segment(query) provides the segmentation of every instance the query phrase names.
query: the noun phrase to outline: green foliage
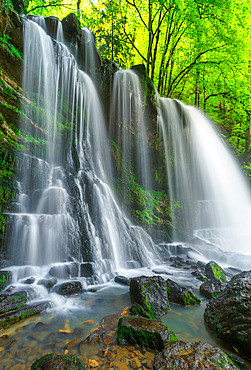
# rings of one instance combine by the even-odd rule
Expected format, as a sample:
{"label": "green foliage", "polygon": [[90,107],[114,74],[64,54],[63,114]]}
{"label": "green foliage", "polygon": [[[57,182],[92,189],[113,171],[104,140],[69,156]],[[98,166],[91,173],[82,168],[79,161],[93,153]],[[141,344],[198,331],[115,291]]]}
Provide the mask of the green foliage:
{"label": "green foliage", "polygon": [[0,36],[0,44],[8,53],[17,58],[22,59],[22,55],[18,49],[10,42],[10,37],[6,34],[2,35],[4,36]]}

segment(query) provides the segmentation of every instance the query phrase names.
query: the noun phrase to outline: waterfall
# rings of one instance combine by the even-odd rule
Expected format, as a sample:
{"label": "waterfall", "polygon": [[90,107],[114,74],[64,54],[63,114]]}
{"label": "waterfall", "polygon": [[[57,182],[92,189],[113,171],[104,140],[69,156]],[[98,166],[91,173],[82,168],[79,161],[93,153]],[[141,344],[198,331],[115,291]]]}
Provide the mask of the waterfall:
{"label": "waterfall", "polygon": [[78,68],[75,58],[64,44],[53,39],[46,34],[44,24],[40,18],[35,17],[24,21],[24,57],[23,90],[25,97],[22,103],[22,112],[20,128],[24,137],[23,144],[24,150],[18,154],[17,182],[19,193],[15,208],[10,214],[11,227],[9,245],[13,262],[20,265],[44,266],[72,259],[79,262],[92,261],[95,265],[95,274],[99,277],[99,281],[109,280],[116,269],[146,266],[152,265],[157,258],[156,246],[142,228],[132,225],[122,212],[110,187],[110,182],[112,170],[105,123],[99,98],[91,78]]}
{"label": "waterfall", "polygon": [[139,182],[144,189],[152,189],[152,172],[147,133],[147,125],[144,118],[144,110],[145,102],[140,80],[137,74],[131,70],[119,70],[114,74],[110,113],[110,137],[114,138],[118,146],[121,150],[120,167],[120,171],[119,175],[122,181],[123,187],[123,197],[126,197],[127,191],[130,186],[130,177],[132,173],[136,174],[136,181]]}
{"label": "waterfall", "polygon": [[235,160],[222,140],[204,114],[194,107],[186,106],[179,102],[157,96],[158,119],[159,129],[164,143],[166,159],[166,166],[174,226],[173,236],[174,240],[189,240],[193,237],[209,244],[219,246],[222,250],[250,254],[251,232],[250,226],[251,214],[251,197],[250,190]]}

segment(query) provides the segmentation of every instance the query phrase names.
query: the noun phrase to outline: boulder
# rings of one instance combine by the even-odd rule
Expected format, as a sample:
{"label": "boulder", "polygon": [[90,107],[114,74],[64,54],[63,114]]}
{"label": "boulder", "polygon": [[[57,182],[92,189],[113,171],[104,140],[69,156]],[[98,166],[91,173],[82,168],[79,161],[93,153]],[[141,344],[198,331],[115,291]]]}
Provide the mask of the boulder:
{"label": "boulder", "polygon": [[74,13],[70,13],[62,20],[62,24],[64,32],[67,34],[72,34],[70,35],[78,34],[78,33],[81,28],[80,22],[76,15]]}
{"label": "boulder", "polygon": [[175,303],[179,304],[183,306],[190,305],[195,305],[200,303],[200,299],[193,293],[175,282],[167,278],[166,282],[169,301]]}
{"label": "boulder", "polygon": [[212,280],[216,279],[221,281],[223,282],[227,282],[226,276],[223,270],[216,262],[212,261],[210,261],[205,267],[205,274],[208,279]]}
{"label": "boulder", "polygon": [[118,335],[117,340],[119,344],[138,345],[143,348],[148,348],[155,349],[159,351],[162,351],[167,343],[178,340],[178,339],[171,329],[170,329],[159,320],[153,320],[140,317],[128,316],[119,319],[118,328]]}
{"label": "boulder", "polygon": [[76,357],[72,355],[57,355],[53,353],[50,353],[40,358],[33,363],[31,367],[31,370],[40,370],[49,369],[76,370],[85,369],[84,363],[79,359]]}
{"label": "boulder", "polygon": [[94,274],[93,264],[89,262],[85,263],[81,263],[80,268],[80,276],[83,277],[92,277]]}
{"label": "boulder", "polygon": [[63,264],[60,264],[52,266],[49,271],[49,275],[56,278],[66,279],[70,278],[70,273],[67,262]]}
{"label": "boulder", "polygon": [[226,284],[227,283],[223,283],[219,280],[208,280],[206,281],[200,285],[200,291],[201,295],[205,296],[205,297],[210,299],[213,298],[219,294],[224,288]]}
{"label": "boulder", "polygon": [[154,370],[159,370],[170,369],[174,370],[187,369],[191,370],[204,369],[239,369],[232,362],[224,352],[218,348],[215,348],[211,345],[206,343],[198,342],[194,343],[179,341],[171,342],[166,345],[163,351],[155,356],[154,364],[153,366]]}
{"label": "boulder", "polygon": [[204,319],[210,330],[212,330],[218,338],[228,343],[238,350],[239,354],[250,359],[251,357],[251,318],[250,314],[251,310],[251,269],[250,271],[246,271],[234,276],[221,293],[211,300],[209,302],[206,307],[204,315]]}
{"label": "boulder", "polygon": [[53,288],[53,292],[57,293],[57,294],[69,296],[70,295],[78,294],[82,292],[82,285],[80,281],[70,281],[55,285]]}
{"label": "boulder", "polygon": [[22,284],[26,284],[30,285],[34,283],[36,279],[34,278],[36,277],[31,277],[33,276],[30,277],[25,279],[21,281]]}
{"label": "boulder", "polygon": [[161,276],[149,277],[143,276],[139,276],[141,277],[132,278],[130,282],[130,297],[133,304],[136,303],[140,305],[148,314],[149,317],[154,318],[159,318],[167,312],[170,307],[167,292],[167,285],[165,280]]}
{"label": "boulder", "polygon": [[53,278],[45,279],[46,278],[40,279],[37,283],[37,285],[42,285],[46,287],[44,288],[50,289],[57,283],[57,279],[55,277],[51,277]]}

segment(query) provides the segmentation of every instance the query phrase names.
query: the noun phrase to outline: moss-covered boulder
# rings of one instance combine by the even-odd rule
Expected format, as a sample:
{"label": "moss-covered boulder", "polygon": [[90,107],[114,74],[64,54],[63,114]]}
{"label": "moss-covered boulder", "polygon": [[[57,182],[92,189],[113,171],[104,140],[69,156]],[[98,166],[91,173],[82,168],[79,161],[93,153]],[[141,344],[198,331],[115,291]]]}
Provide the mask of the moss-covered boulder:
{"label": "moss-covered boulder", "polygon": [[12,278],[12,274],[11,272],[7,270],[7,271],[2,270],[1,272],[0,270],[0,291],[1,291],[6,288],[10,283],[11,285]]}
{"label": "moss-covered boulder", "polygon": [[165,280],[161,276],[149,277],[143,276],[139,276],[141,277],[132,278],[130,282],[130,297],[133,304],[135,303],[141,306],[150,318],[159,318],[167,312],[170,307],[167,292],[167,285]]}
{"label": "moss-covered boulder", "polygon": [[200,291],[201,295],[205,296],[205,297],[210,299],[215,297],[219,294],[221,293],[221,292],[224,288],[226,284],[227,283],[224,283],[219,280],[213,279],[215,280],[208,280],[204,282],[204,283],[200,285]]}
{"label": "moss-covered boulder", "polygon": [[169,301],[175,303],[179,304],[183,306],[200,304],[200,299],[192,292],[181,286],[175,282],[169,279],[166,280],[168,295]]}
{"label": "moss-covered boulder", "polygon": [[79,359],[76,357],[72,355],[58,355],[51,353],[42,357],[34,362],[31,367],[32,370],[43,370],[47,369],[54,370],[58,369],[65,370],[76,370],[85,369],[84,363]]}
{"label": "moss-covered boulder", "polygon": [[180,341],[172,342],[167,344],[163,351],[155,356],[154,364],[153,368],[156,370],[173,369],[171,370],[189,369],[193,370],[198,369],[230,369],[237,370],[238,368],[232,362],[224,352],[218,348],[214,348],[212,345],[205,343],[200,342],[192,343]]}
{"label": "moss-covered boulder", "polygon": [[118,335],[117,339],[119,344],[123,344],[138,345],[143,348],[148,348],[155,349],[159,351],[163,350],[166,344],[172,341],[177,341],[178,339],[171,329],[170,329],[159,320],[152,320],[138,317],[130,316],[120,318],[118,325]]}
{"label": "moss-covered boulder", "polygon": [[251,359],[251,314],[250,316],[251,308],[251,269],[250,271],[246,271],[234,276],[221,293],[209,301],[205,310],[204,317],[205,321],[208,326],[215,334],[218,338],[229,343],[233,348],[237,350],[239,354],[250,359]]}
{"label": "moss-covered boulder", "polygon": [[212,261],[210,261],[205,267],[205,275],[206,275],[208,279],[212,280],[217,279],[215,280],[219,280],[222,282],[227,282],[226,276],[223,270],[216,262]]}

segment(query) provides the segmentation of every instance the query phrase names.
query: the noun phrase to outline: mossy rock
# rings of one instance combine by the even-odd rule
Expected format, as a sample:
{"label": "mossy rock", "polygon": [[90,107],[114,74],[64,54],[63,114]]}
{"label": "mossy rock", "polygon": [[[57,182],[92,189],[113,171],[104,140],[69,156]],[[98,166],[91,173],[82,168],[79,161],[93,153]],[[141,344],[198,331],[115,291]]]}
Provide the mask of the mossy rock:
{"label": "mossy rock", "polygon": [[163,351],[155,356],[154,365],[154,370],[171,369],[216,369],[226,369],[237,370],[238,368],[229,358],[223,351],[218,348],[216,348],[209,344],[200,342],[193,343],[180,341],[177,341],[173,343],[171,342],[167,344]]}
{"label": "mossy rock", "polygon": [[19,291],[21,292],[17,292],[10,294],[1,294],[0,297],[0,313],[1,315],[7,312],[19,309],[20,308],[27,302],[27,295],[28,295],[26,291]]}
{"label": "mossy rock", "polygon": [[165,280],[160,276],[150,277],[142,276],[140,277],[132,278],[130,282],[130,297],[133,304],[135,303],[141,306],[146,316],[153,319],[162,317],[170,308],[167,292],[167,286]]}
{"label": "mossy rock", "polygon": [[82,285],[80,281],[68,281],[54,286],[52,290],[56,293],[62,295],[71,296],[69,295],[80,294],[82,291]]}
{"label": "mossy rock", "polygon": [[163,350],[167,343],[171,341],[177,341],[178,339],[171,329],[162,323],[161,320],[153,320],[140,317],[130,316],[120,318],[118,325],[118,337],[117,339],[119,344],[123,344],[138,345],[143,348],[148,348],[155,349],[159,351]]}
{"label": "mossy rock", "polygon": [[11,283],[12,279],[12,273],[9,271],[0,271],[0,291],[2,291],[4,289]]}
{"label": "mossy rock", "polygon": [[205,322],[218,338],[228,343],[237,351],[238,355],[251,359],[251,319],[250,315],[251,309],[251,270],[249,271],[245,271],[233,277],[229,283],[227,283],[223,291],[214,298],[210,300],[206,307],[204,315]]}
{"label": "mossy rock", "polygon": [[216,262],[212,261],[210,261],[205,267],[205,274],[208,278],[212,280],[214,279],[219,280],[222,282],[227,282],[226,276],[223,270]]}
{"label": "mossy rock", "polygon": [[170,302],[176,303],[181,305],[183,306],[200,304],[200,299],[192,292],[184,287],[181,286],[175,282],[167,278],[166,283],[167,285],[168,295]]}
{"label": "mossy rock", "polygon": [[78,370],[85,369],[84,363],[79,359],[72,355],[58,355],[51,353],[42,357],[34,362],[31,367],[31,370],[44,370],[48,369],[53,370],[59,369],[64,370]]}

